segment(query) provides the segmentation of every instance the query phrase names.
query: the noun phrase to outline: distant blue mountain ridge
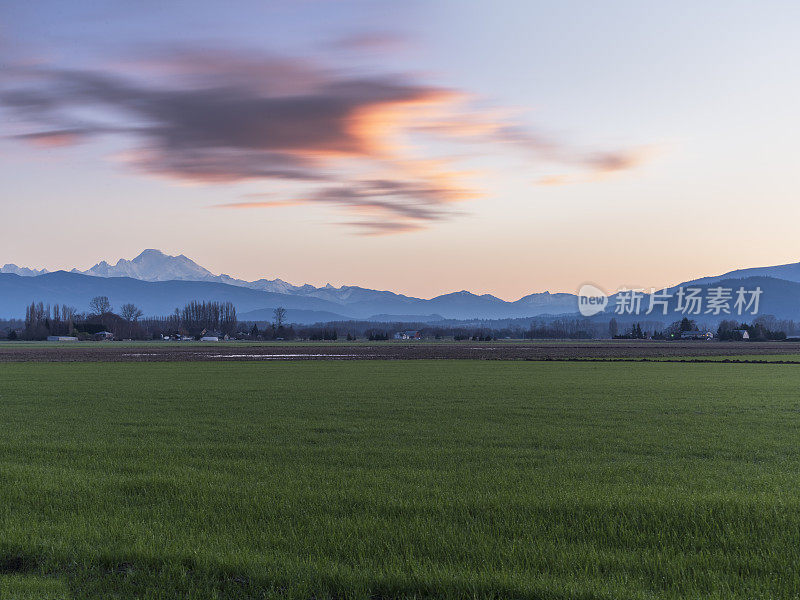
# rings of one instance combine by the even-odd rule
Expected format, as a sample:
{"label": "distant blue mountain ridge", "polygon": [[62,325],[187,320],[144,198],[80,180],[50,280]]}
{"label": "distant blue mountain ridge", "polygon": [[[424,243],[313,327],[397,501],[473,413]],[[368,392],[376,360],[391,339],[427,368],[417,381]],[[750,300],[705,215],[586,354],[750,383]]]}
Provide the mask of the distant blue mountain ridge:
{"label": "distant blue mountain ridge", "polygon": [[[576,316],[578,304],[576,294],[540,292],[527,295],[515,301],[505,301],[489,294],[477,295],[464,290],[427,299],[417,298],[391,292],[352,286],[331,286],[293,285],[279,279],[240,280],[226,275],[215,275],[185,256],[170,256],[151,248],[130,261],[123,259],[112,265],[104,261],[84,271],[75,270],[50,272],[7,264],[0,268],[0,318],[20,318],[31,301],[66,304],[85,310],[91,297],[105,294],[116,308],[127,302],[135,303],[148,315],[167,315],[190,300],[212,300],[233,302],[241,320],[271,320],[272,311],[279,306],[286,308],[289,322],[304,323],[352,319],[377,321],[430,322],[440,320],[509,319],[565,315]],[[681,284],[705,287],[725,281],[763,288],[760,313],[773,314],[778,317],[800,319],[800,263],[738,270],[721,275],[697,279]],[[671,306],[667,315],[649,315],[655,319],[668,320],[679,313]],[[612,295],[606,318],[612,313],[617,297]]]}

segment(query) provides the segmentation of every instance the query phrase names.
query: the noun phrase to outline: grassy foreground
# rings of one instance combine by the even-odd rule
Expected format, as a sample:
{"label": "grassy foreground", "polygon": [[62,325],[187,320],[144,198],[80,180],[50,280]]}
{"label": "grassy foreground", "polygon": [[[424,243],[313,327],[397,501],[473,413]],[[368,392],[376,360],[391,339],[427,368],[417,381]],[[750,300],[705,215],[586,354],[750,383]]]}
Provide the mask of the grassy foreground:
{"label": "grassy foreground", "polygon": [[0,366],[0,598],[422,598],[796,598],[800,585],[800,369],[791,365],[636,363],[545,363],[489,361],[325,362],[266,363],[14,363]]}

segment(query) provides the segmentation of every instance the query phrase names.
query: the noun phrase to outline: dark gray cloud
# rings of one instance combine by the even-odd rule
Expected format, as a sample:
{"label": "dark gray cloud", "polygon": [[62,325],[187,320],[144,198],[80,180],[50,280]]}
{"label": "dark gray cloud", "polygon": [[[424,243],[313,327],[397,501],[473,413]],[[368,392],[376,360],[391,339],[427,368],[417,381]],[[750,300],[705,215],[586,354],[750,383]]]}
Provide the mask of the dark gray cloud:
{"label": "dark gray cloud", "polygon": [[436,187],[425,183],[390,180],[366,180],[322,188],[302,198],[289,202],[275,200],[273,195],[246,195],[254,200],[217,205],[218,207],[231,209],[260,208],[304,204],[317,204],[337,206],[361,217],[364,221],[351,221],[346,224],[361,230],[361,234],[378,235],[418,229],[424,224],[453,217],[457,213],[448,205],[454,192],[450,187]]}
{"label": "dark gray cloud", "polygon": [[[80,128],[83,136],[123,131],[138,138],[143,159],[138,165],[162,174],[171,173],[176,177],[205,181],[211,179],[237,180],[278,176],[286,172],[287,177],[317,179],[311,168],[325,156],[351,156],[368,158],[374,143],[370,131],[357,125],[361,114],[381,105],[421,101],[438,90],[387,79],[349,79],[324,81],[305,93],[271,96],[256,88],[237,84],[223,85],[217,80],[214,87],[181,89],[148,86],[103,73],[42,69],[27,73],[35,83],[0,93],[0,103],[35,124],[58,125],[71,130],[72,113],[89,109],[109,113],[119,124],[116,128],[100,122]],[[33,139],[43,132],[25,134]]]}
{"label": "dark gray cloud", "polygon": [[387,213],[400,217],[419,220],[441,220],[453,214],[446,205],[453,190],[447,187],[436,187],[425,183],[389,180],[354,181],[345,186],[327,188],[312,195],[309,202],[328,203],[348,207],[356,207],[366,211]]}
{"label": "dark gray cloud", "polygon": [[[415,146],[398,141],[398,134],[423,133],[452,141],[459,138],[526,145],[551,158],[588,169],[611,171],[627,168],[633,162],[620,153],[599,153],[586,157],[530,133],[518,125],[477,113],[463,113],[454,108],[466,95],[447,88],[422,84],[404,75],[365,76],[329,69],[305,60],[222,51],[173,50],[165,54],[152,54],[102,71],[13,65],[0,76],[0,108],[13,117],[16,129],[5,136],[41,145],[64,146],[106,135],[123,136],[131,145],[124,157],[128,164],[142,172],[190,182],[219,183],[280,179],[305,183],[308,191],[299,198],[286,197],[271,203],[249,203],[252,207],[299,203],[337,206],[364,219],[370,233],[408,231],[456,215],[451,204],[481,195],[459,182],[460,173],[443,172],[444,161],[426,159]],[[352,48],[380,44],[385,35],[354,37],[347,42]],[[431,120],[420,107],[447,115],[442,121]]]}

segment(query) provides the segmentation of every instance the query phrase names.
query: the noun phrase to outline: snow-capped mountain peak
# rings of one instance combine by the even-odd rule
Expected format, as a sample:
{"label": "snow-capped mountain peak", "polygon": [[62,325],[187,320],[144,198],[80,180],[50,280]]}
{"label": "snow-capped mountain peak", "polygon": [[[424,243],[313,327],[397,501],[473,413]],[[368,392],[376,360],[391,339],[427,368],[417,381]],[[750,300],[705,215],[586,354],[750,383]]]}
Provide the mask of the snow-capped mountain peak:
{"label": "snow-capped mountain peak", "polygon": [[10,273],[22,276],[28,277],[41,275],[50,272],[46,269],[32,269],[25,267],[20,267],[14,264],[9,263],[0,267],[0,273]]}
{"label": "snow-capped mountain peak", "polygon": [[[131,260],[120,259],[114,266],[103,260],[85,271],[72,270],[75,272],[98,277],[127,277],[151,282],[172,280],[213,282],[259,290],[287,294],[299,293],[301,288],[279,279],[270,280],[263,278],[252,282],[234,278],[226,274],[216,275],[182,254],[173,256],[156,249],[147,249]],[[313,286],[308,286],[313,290]]]}
{"label": "snow-capped mountain peak", "polygon": [[216,276],[190,259],[183,255],[171,256],[155,249],[147,249],[131,260],[121,259],[113,266],[105,261],[100,262],[82,273],[102,277],[129,277],[146,281],[163,281],[176,280],[199,281],[213,281]]}

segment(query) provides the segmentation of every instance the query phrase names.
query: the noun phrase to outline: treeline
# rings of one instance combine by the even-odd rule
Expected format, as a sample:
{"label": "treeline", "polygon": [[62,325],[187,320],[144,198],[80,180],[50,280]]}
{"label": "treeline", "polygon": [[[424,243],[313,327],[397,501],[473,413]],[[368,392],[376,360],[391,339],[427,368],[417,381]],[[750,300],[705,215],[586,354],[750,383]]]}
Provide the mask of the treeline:
{"label": "treeline", "polygon": [[747,340],[752,341],[784,340],[790,335],[797,335],[800,327],[796,322],[789,320],[778,320],[771,316],[763,316],[754,320],[752,324],[739,322],[732,320],[722,320],[717,330],[717,338],[723,341],[738,341],[744,339],[744,333],[747,332]]}
{"label": "treeline", "polygon": [[44,339],[50,335],[71,335],[84,340],[108,331],[116,339],[179,339],[215,336],[251,340],[292,340],[329,341],[362,339],[376,341],[393,339],[398,332],[413,332],[421,338],[484,341],[503,339],[588,339],[608,337],[608,324],[579,318],[533,319],[436,323],[414,322],[377,323],[373,321],[339,321],[307,325],[285,324],[286,312],[283,308],[275,309],[272,321],[237,322],[235,307],[230,303],[192,301],[167,316],[142,318],[142,311],[132,304],[122,305],[118,315],[106,297],[97,297],[90,300],[88,313],[80,313],[69,307],[60,307],[56,312],[38,302],[27,308],[29,317],[22,328],[10,327],[10,336],[22,339]]}
{"label": "treeline", "polygon": [[24,328],[24,321],[17,319],[0,319],[0,338],[18,339],[18,332]]}
{"label": "treeline", "polygon": [[[647,330],[643,329],[641,323],[633,323],[626,333],[614,335],[610,336],[614,339],[646,339],[654,335],[658,333],[654,331],[651,335]],[[609,329],[610,333],[612,329],[610,325]]]}
{"label": "treeline", "polygon": [[16,320],[0,321],[0,331],[4,331],[6,339],[43,340],[50,336],[67,336],[88,339],[100,332],[108,332],[116,335],[129,337],[135,328],[135,321],[143,313],[132,304],[126,304],[121,307],[121,316],[113,313],[111,305],[107,297],[100,296],[90,299],[89,310],[81,313],[74,307],[63,304],[52,305],[41,302],[33,302],[27,306],[24,321]]}
{"label": "treeline", "polygon": [[203,302],[191,301],[181,310],[176,312],[180,317],[180,322],[178,326],[193,335],[197,335],[210,332],[214,332],[229,336],[236,333],[238,323],[235,306],[230,302]]}
{"label": "treeline", "polygon": [[527,336],[524,337],[531,339],[591,339],[602,335],[603,326],[584,319],[568,319],[562,318],[549,321],[540,320],[532,322]]}
{"label": "treeline", "polygon": [[602,337],[607,328],[607,324],[596,324],[583,319],[556,319],[549,322],[542,320],[529,320],[526,328],[522,324],[502,327],[493,326],[487,322],[478,322],[467,325],[450,324],[446,325],[412,322],[377,323],[372,321],[340,321],[323,323],[307,326],[294,326],[292,331],[296,339],[317,340],[354,339],[365,339],[371,341],[393,340],[395,333],[413,331],[419,333],[419,337],[426,339],[447,339],[481,341],[488,341],[502,339],[588,339]]}
{"label": "treeline", "polygon": [[158,339],[199,338],[204,336],[221,337],[236,337],[240,330],[240,325],[237,319],[235,306],[230,302],[202,301],[191,301],[182,308],[178,308],[169,316],[130,319],[126,317],[125,322],[133,325],[127,337],[133,339]]}
{"label": "treeline", "polygon": [[78,312],[76,308],[65,305],[51,305],[40,302],[33,302],[26,308],[25,321],[4,321],[5,337],[9,339],[43,340],[50,336],[68,336],[80,339],[91,339],[95,337],[122,339],[161,339],[165,337],[235,336],[239,328],[235,306],[229,302],[209,302],[191,301],[182,308],[176,308],[174,314],[167,317],[142,318],[143,312],[133,304],[123,304],[117,314],[106,296],[99,296],[91,299],[86,312]]}
{"label": "treeline", "polygon": [[19,337],[30,340],[43,339],[51,335],[68,336],[73,332],[77,311],[74,307],[63,305],[54,305],[32,302],[26,309],[24,324],[21,334],[14,330],[10,331],[8,337],[12,339]]}
{"label": "treeline", "polygon": [[[231,302],[191,301],[168,316],[143,318],[143,312],[133,304],[123,304],[116,313],[107,296],[91,298],[86,312],[79,312],[74,307],[33,302],[26,307],[24,320],[0,320],[0,336],[10,339],[41,340],[51,336],[73,336],[79,339],[198,339],[203,336],[249,340],[294,340],[329,341],[362,339],[376,341],[393,339],[398,332],[414,338],[483,341],[503,339],[682,339],[687,332],[715,331],[686,317],[669,325],[654,321],[645,321],[620,325],[614,317],[605,321],[594,318],[532,318],[528,319],[420,322],[337,321],[307,325],[287,324],[286,310],[280,307],[274,310],[272,321],[238,321],[235,307]],[[740,340],[746,331],[749,340],[780,340],[800,334],[800,323],[767,315],[758,317],[750,324],[729,320],[720,322],[715,332],[719,340]]]}

